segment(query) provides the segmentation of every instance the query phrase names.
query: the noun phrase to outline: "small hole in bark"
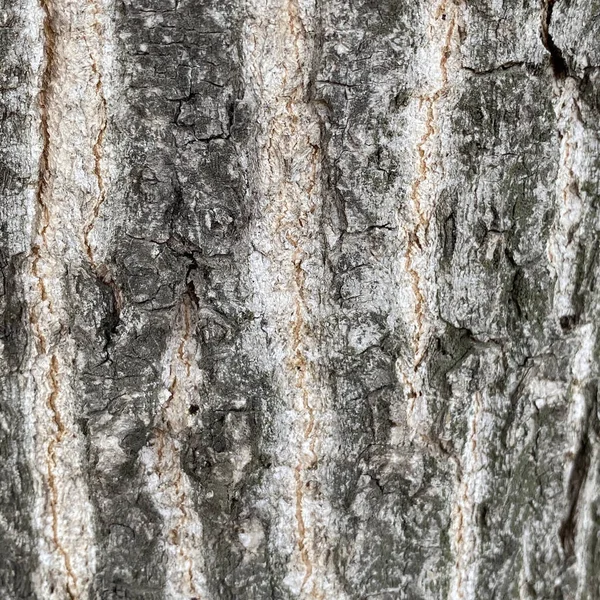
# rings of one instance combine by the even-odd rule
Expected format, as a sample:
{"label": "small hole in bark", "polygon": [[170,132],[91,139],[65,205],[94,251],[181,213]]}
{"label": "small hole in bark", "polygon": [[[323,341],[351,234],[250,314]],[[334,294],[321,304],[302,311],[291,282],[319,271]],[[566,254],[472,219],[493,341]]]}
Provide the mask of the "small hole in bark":
{"label": "small hole in bark", "polygon": [[198,413],[199,411],[199,406],[195,404],[193,404],[189,406],[189,414],[194,415]]}
{"label": "small hole in bark", "polygon": [[565,315],[560,318],[559,322],[561,328],[564,333],[571,331],[577,322],[577,315]]}
{"label": "small hole in bark", "polygon": [[272,463],[268,455],[264,454],[259,457],[259,460],[262,466],[267,469],[272,467]]}

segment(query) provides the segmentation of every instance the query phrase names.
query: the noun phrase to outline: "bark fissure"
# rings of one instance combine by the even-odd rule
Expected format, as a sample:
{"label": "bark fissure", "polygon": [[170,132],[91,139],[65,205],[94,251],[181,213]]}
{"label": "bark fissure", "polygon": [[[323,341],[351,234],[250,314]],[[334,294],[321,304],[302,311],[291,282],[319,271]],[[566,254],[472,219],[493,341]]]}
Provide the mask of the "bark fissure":
{"label": "bark fissure", "polygon": [[[40,0],[43,11],[44,55],[45,65],[43,70],[39,97],[40,119],[40,128],[42,135],[42,146],[38,178],[37,201],[40,208],[40,216],[41,228],[38,224],[40,244],[33,247],[32,273],[37,281],[41,303],[47,303],[49,313],[53,315],[53,305],[48,295],[46,282],[40,271],[40,265],[43,261],[43,254],[49,252],[47,234],[50,224],[49,196],[52,183],[49,157],[51,144],[51,137],[48,117],[50,89],[53,83],[53,74],[55,69],[56,43],[55,26],[53,22],[53,8],[49,0]],[[72,587],[76,590],[78,579],[72,568],[70,555],[62,543],[59,528],[58,501],[59,493],[55,474],[57,467],[56,449],[61,443],[67,432],[57,401],[59,393],[59,363],[56,354],[52,353],[49,358],[49,365],[46,376],[49,390],[46,403],[54,422],[56,431],[48,442],[46,475],[50,494],[50,501],[53,541],[62,558],[67,577],[66,591],[72,600],[76,597]],[[35,328],[38,347],[38,356],[46,355],[49,345],[40,322],[42,317],[32,308],[30,319]]]}
{"label": "bark fissure", "polygon": [[569,72],[568,66],[561,49],[556,44],[550,32],[550,28],[552,20],[554,7],[558,0],[544,0],[541,23],[541,34],[542,42],[549,54],[552,67],[555,76],[560,79],[564,78]]}
{"label": "bark fissure", "polygon": [[202,525],[194,505],[193,488],[182,467],[181,437],[190,423],[190,407],[196,400],[195,395],[202,376],[195,362],[196,343],[194,338],[195,317],[198,307],[192,294],[186,290],[178,312],[176,332],[179,337],[165,355],[165,374],[164,378],[166,397],[158,410],[152,444],[143,450],[141,457],[146,470],[147,486],[157,508],[164,520],[163,537],[170,556],[169,565],[169,575],[166,592],[171,597],[185,599],[192,596],[200,600],[207,597],[205,589],[202,535]]}
{"label": "bark fissure", "polygon": [[[440,84],[434,91],[419,98],[419,105],[424,108],[424,132],[416,145],[417,159],[417,172],[409,190],[409,197],[415,222],[406,232],[406,250],[404,258],[405,268],[409,275],[414,301],[415,330],[412,337],[413,352],[412,371],[417,373],[426,353],[427,341],[424,329],[427,309],[426,305],[427,301],[420,270],[419,259],[425,257],[430,221],[430,209],[425,205],[422,188],[430,180],[431,168],[431,159],[428,155],[428,147],[435,136],[438,105],[443,99],[449,87],[448,62],[457,25],[457,17],[458,6],[450,0],[443,0],[436,8],[433,21],[436,25],[447,22],[440,54],[439,68],[440,76]],[[403,377],[408,389],[409,402],[408,415],[412,415],[421,392],[418,385],[414,383],[412,375]]]}

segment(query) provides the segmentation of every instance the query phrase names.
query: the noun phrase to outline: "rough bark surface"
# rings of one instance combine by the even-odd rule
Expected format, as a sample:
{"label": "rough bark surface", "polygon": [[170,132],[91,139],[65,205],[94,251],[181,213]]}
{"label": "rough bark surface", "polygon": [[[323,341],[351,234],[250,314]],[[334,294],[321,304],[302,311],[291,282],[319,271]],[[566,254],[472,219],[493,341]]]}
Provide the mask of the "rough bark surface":
{"label": "rough bark surface", "polygon": [[0,0],[0,553],[0,599],[169,599],[596,600],[600,597],[600,488],[598,231],[600,227],[600,1],[591,0]]}

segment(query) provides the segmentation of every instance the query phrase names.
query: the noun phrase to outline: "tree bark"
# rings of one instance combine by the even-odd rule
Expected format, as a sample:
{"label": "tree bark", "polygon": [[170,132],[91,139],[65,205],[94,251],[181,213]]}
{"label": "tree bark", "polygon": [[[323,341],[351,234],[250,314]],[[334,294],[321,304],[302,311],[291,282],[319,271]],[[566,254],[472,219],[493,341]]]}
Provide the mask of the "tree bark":
{"label": "tree bark", "polygon": [[592,600],[600,598],[600,436],[597,395],[600,358],[598,266],[600,143],[600,2],[596,0],[6,0],[0,4],[0,214],[1,320],[0,491],[1,599],[221,599]]}

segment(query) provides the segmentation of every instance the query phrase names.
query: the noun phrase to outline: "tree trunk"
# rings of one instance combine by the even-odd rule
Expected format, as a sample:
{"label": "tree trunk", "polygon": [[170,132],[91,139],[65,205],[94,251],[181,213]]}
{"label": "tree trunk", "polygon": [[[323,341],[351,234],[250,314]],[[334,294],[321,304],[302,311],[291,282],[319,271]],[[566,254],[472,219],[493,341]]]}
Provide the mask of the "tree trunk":
{"label": "tree trunk", "polygon": [[0,3],[0,157],[1,366],[0,461],[0,597],[4,599],[216,599],[596,600],[600,598],[600,434],[596,385],[600,364],[598,266],[600,144],[600,2],[593,0],[6,0]]}

